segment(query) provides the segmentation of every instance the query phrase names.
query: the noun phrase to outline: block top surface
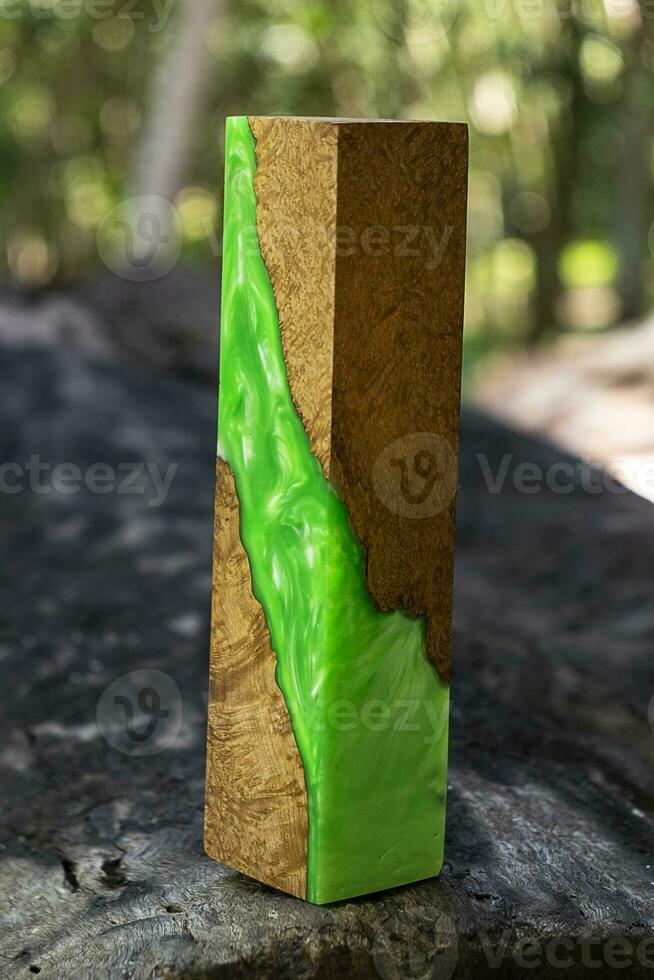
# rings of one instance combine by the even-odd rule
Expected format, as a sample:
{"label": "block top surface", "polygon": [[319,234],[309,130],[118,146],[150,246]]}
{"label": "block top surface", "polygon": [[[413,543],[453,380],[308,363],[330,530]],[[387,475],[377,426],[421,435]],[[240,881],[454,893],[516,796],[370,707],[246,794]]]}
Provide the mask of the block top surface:
{"label": "block top surface", "polygon": [[[466,123],[457,121],[427,120],[399,119],[379,119],[332,117],[272,115],[261,116],[257,115],[251,115],[247,117],[252,120],[283,120],[287,122],[308,123],[332,125],[336,127],[370,125],[389,125],[405,127],[427,126],[451,127],[465,130],[469,129]],[[227,118],[240,118],[237,116],[231,116]]]}

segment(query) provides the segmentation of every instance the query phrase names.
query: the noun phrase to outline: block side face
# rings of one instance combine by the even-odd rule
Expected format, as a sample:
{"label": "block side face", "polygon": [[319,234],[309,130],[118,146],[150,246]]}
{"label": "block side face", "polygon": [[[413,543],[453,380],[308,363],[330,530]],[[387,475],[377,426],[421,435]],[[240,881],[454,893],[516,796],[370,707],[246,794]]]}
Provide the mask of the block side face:
{"label": "block side face", "polygon": [[303,768],[285,702],[275,678],[276,659],[272,649],[263,610],[252,594],[248,560],[239,534],[239,506],[232,473],[225,461],[217,461],[214,545],[205,822],[205,849],[211,857],[282,890],[304,898],[306,894],[307,844],[307,802]]}
{"label": "block side face", "polygon": [[415,615],[427,614],[427,652],[443,679],[449,679],[455,506],[459,436],[460,380],[464,292],[468,144],[466,127],[456,124],[405,123],[400,125],[341,126],[339,133],[337,225],[351,229],[350,251],[336,255],[334,370],[331,477],[347,507],[356,532],[367,553],[367,585],[376,603],[383,610],[402,608]]}
{"label": "block side face", "polygon": [[256,140],[255,150],[257,162],[254,184],[257,201],[257,229],[261,252],[274,290],[288,381],[294,403],[309,438],[313,452],[327,473],[331,447],[331,416],[336,221],[337,127],[323,120],[290,120],[278,117],[249,117],[250,128]]}

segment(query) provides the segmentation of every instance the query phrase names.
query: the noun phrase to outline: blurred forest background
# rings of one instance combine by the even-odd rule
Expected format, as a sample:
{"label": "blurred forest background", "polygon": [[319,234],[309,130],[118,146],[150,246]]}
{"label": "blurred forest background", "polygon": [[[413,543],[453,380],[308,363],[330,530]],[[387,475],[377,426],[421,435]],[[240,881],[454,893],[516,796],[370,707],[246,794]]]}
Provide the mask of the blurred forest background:
{"label": "blurred forest background", "polygon": [[243,112],[465,120],[470,124],[471,152],[466,342],[468,366],[492,351],[525,347],[561,333],[603,330],[646,313],[654,301],[654,4],[646,0],[539,0],[331,0],[0,0],[0,228],[3,243],[0,276],[30,290],[61,286],[103,268],[97,232],[110,210],[131,194],[151,191],[173,200],[181,221],[182,260],[209,268],[216,264],[221,216],[224,115]]}

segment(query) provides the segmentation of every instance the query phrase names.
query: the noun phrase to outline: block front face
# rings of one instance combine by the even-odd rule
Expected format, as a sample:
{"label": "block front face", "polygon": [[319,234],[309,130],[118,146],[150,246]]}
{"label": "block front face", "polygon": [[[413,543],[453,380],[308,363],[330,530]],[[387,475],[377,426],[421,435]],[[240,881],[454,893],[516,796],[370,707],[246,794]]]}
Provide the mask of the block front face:
{"label": "block front face", "polygon": [[257,202],[257,231],[262,255],[272,284],[278,312],[288,384],[313,450],[324,470],[328,473],[331,452],[333,332],[336,247],[336,191],[338,148],[338,130],[333,124],[274,118],[250,118],[251,129],[255,138],[256,168],[254,183]]}
{"label": "block front face", "polygon": [[275,680],[275,658],[262,608],[251,593],[248,559],[240,540],[238,503],[232,473],[227,464],[219,459],[216,478],[216,521],[214,543],[212,613],[212,651],[208,713],[207,805],[205,827],[205,845],[209,855],[278,888],[304,898],[306,894],[307,835],[307,804],[303,770],[284,698]]}
{"label": "block front face", "polygon": [[[429,661],[425,612],[437,617],[440,607],[421,605],[420,578],[401,582],[403,562],[389,553],[395,591],[384,604],[370,589],[365,551],[386,527],[379,549],[401,549],[407,533],[384,489],[372,500],[373,473],[389,442],[416,432],[415,421],[433,423],[432,437],[446,438],[442,415],[457,430],[459,362],[452,359],[448,394],[440,397],[441,412],[417,411],[403,344],[409,306],[392,321],[381,306],[382,324],[367,324],[345,287],[340,299],[338,238],[343,220],[357,231],[369,212],[357,213],[356,186],[348,198],[347,125],[318,120],[251,119],[228,120],[219,418],[220,485],[231,487],[232,497],[217,494],[216,534],[228,534],[239,523],[240,541],[214,570],[214,613],[207,797],[207,850],[214,857],[297,894],[299,869],[305,860],[306,897],[321,904],[435,875],[442,862],[449,688],[446,663]],[[232,770],[247,758],[255,769],[265,766],[266,713],[253,711],[253,689],[281,720],[275,732],[285,778],[239,775]],[[378,390],[366,382],[362,353],[389,336],[384,352],[389,406],[377,405]],[[380,426],[380,433],[355,442],[356,463],[345,449],[350,411],[354,425]],[[377,277],[395,276],[384,299],[402,298],[396,255],[374,272]],[[281,846],[262,851],[260,822],[267,820]],[[242,795],[249,805],[248,833],[234,830]],[[440,559],[439,587],[451,595],[451,569]],[[365,286],[365,263],[351,271],[357,288],[375,289],[374,278]],[[413,155],[415,180],[425,183],[421,147]],[[419,315],[414,325],[420,351],[429,344]],[[352,383],[359,386],[359,407],[344,396]],[[395,196],[392,170],[378,177]],[[360,484],[367,495],[365,508],[352,491]],[[372,392],[371,411],[362,412],[367,386]],[[221,589],[247,594],[220,601]],[[394,215],[375,208],[377,223]],[[275,875],[257,863],[279,864]],[[242,630],[244,603],[251,629]],[[259,678],[254,686],[246,681],[251,671]],[[363,134],[379,124],[359,124]],[[402,124],[420,131],[430,124]],[[372,153],[384,147],[371,138]],[[245,555],[251,580],[242,572]],[[237,751],[225,743],[236,737]],[[348,358],[354,365],[346,382]],[[448,381],[445,366],[438,379]]]}

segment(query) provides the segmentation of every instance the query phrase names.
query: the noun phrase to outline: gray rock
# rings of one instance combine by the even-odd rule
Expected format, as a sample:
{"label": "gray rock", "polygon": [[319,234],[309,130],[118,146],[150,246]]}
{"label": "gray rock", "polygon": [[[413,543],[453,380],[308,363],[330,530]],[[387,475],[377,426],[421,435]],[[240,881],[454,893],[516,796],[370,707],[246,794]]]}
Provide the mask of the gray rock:
{"label": "gray rock", "polygon": [[36,349],[82,351],[96,359],[110,363],[118,361],[160,367],[177,376],[213,384],[217,368],[220,292],[219,267],[196,270],[182,265],[153,281],[134,281],[112,274],[99,274],[66,292],[48,291],[20,292],[0,283],[0,343],[6,346],[30,347]]}
{"label": "gray rock", "polygon": [[[445,867],[438,879],[326,908],[315,908],[263,886],[205,858],[201,844],[215,432],[215,393],[143,367],[94,363],[69,351],[1,349],[2,458],[22,468],[2,471],[5,487],[23,481],[20,493],[0,492],[0,625],[2,814],[0,818],[0,976],[57,978],[378,977],[385,979],[426,977],[652,976],[654,896],[654,738],[648,724],[648,704],[654,692],[651,599],[654,564],[654,510],[632,494],[590,493],[579,485],[569,493],[519,493],[512,480],[517,463],[529,461],[545,469],[563,455],[472,413],[464,414],[456,580],[451,766]],[[125,705],[146,689],[131,735],[156,722],[154,736],[141,742],[127,737]],[[512,456],[502,492],[489,493],[484,474],[494,474],[506,453]],[[93,463],[105,463],[103,490],[85,485]],[[176,465],[168,494],[157,482]],[[152,464],[134,476],[134,462]],[[79,470],[53,470],[65,461]],[[70,493],[78,471],[81,490]]]}

